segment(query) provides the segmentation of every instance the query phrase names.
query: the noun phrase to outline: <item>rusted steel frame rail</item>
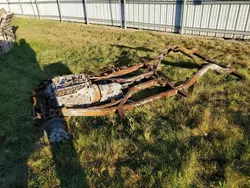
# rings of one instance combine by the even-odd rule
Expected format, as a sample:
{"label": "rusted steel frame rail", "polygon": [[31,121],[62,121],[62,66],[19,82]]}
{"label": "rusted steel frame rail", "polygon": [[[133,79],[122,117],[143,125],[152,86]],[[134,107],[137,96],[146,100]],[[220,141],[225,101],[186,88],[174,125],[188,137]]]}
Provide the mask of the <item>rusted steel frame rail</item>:
{"label": "rusted steel frame rail", "polygon": [[[203,76],[206,72],[210,70],[214,70],[224,74],[228,73],[232,73],[232,69],[230,68],[225,68],[218,66],[220,65],[211,64],[211,63],[202,67],[200,70],[184,83],[178,86],[174,87],[174,86],[169,90],[152,96],[135,102],[134,103],[126,104],[123,105],[123,109],[124,111],[129,110],[135,107],[141,106],[145,104],[153,102],[155,100],[167,97],[173,96],[177,94],[182,90],[186,90],[197,82],[199,78]],[[102,106],[97,107],[92,107],[84,109],[80,108],[73,109],[67,108],[62,108],[62,114],[65,116],[100,116],[107,115],[111,113],[116,112],[118,108],[118,106],[114,106],[107,108],[102,108]]]}
{"label": "rusted steel frame rail", "polygon": [[182,89],[186,90],[197,82],[199,78],[203,76],[204,74],[210,70],[212,70],[222,74],[230,74],[232,73],[234,69],[232,68],[224,68],[218,65],[214,64],[208,64],[204,66],[189,79],[183,84],[180,85],[175,88]]}
{"label": "rusted steel frame rail", "polygon": [[[170,51],[173,47],[169,47],[167,51],[168,52],[163,52],[156,58],[150,61],[143,63],[139,64],[123,69],[120,70],[106,75],[105,76],[97,77],[90,77],[91,80],[99,81],[101,80],[110,79],[116,77],[125,75],[136,71],[144,67],[148,69],[148,72],[152,72],[156,73],[160,63],[161,63],[161,61]],[[126,82],[126,80],[125,79],[120,82]],[[150,74],[152,73],[147,73]]]}
{"label": "rusted steel frame rail", "polygon": [[[198,53],[196,52],[195,51],[194,55],[207,62],[210,63],[220,66],[222,66],[217,63],[205,57],[204,57]],[[244,76],[243,76],[239,73],[233,68],[231,66],[231,73],[229,73],[239,78],[244,78]]]}
{"label": "rusted steel frame rail", "polygon": [[124,117],[124,113],[123,106],[131,96],[135,94],[137,92],[144,90],[148,88],[150,88],[158,86],[164,87],[165,86],[169,83],[167,82],[161,78],[157,78],[152,80],[151,80],[141,84],[137,85],[136,85],[129,90],[125,95],[121,101],[117,108],[118,114],[119,112],[120,117]]}
{"label": "rusted steel frame rail", "polygon": [[[201,66],[201,64],[194,58],[197,57],[208,63],[214,64],[218,66],[222,67],[226,69],[228,67],[224,67],[218,63],[205,57],[198,53],[198,49],[196,48],[192,49],[188,49],[177,45],[175,46],[174,46],[167,48],[168,53],[172,52],[171,51],[175,52],[179,52],[187,56],[192,59],[194,63]],[[239,78],[243,78],[243,76],[237,72],[234,68],[230,68],[231,70],[230,74],[231,74]]]}
{"label": "rusted steel frame rail", "polygon": [[[158,57],[150,61],[140,64],[135,65],[112,73],[108,74],[104,76],[96,77],[98,76],[92,77],[90,77],[91,80],[100,81],[100,80],[111,79],[111,78],[115,79],[115,77],[122,76],[136,71],[144,67],[148,69],[148,72],[152,72],[156,73],[158,69],[162,59],[169,53],[172,51],[175,52],[181,52],[191,58],[195,63],[196,61],[190,53],[191,51],[193,52],[194,50],[189,50],[185,48],[181,48],[178,46],[169,46],[164,52],[160,53]],[[119,82],[127,82],[125,81],[127,80],[118,78],[116,79],[121,81]],[[146,74],[150,74],[152,73],[148,73]],[[197,51],[196,49],[195,51]]]}
{"label": "rusted steel frame rail", "polygon": [[98,77],[92,77],[89,79],[97,81],[102,80],[110,79],[111,78],[120,76],[128,74],[136,71],[145,66],[144,64],[139,64],[132,66],[128,68],[117,71],[104,76]]}
{"label": "rusted steel frame rail", "polygon": [[[104,76],[98,77],[93,77],[89,78],[96,81],[108,79],[114,79],[114,81],[118,80],[121,82],[129,82],[129,79],[126,80],[126,79],[117,78],[117,79],[114,77],[122,76],[136,71],[140,69],[141,68],[148,68],[148,71],[150,71],[146,73],[144,73],[148,75],[152,73],[149,73],[149,72],[154,71],[152,72],[156,73],[158,69],[162,59],[171,52],[179,52],[183,54],[192,59],[194,63],[200,66],[203,66],[196,60],[195,56],[209,63],[215,64],[222,67],[222,66],[215,62],[205,57],[204,57],[198,53],[198,49],[194,48],[195,49],[189,49],[176,45],[175,45],[167,47],[162,53],[160,53],[158,57],[150,61],[140,64],[135,65],[131,67],[127,68],[108,74]],[[238,77],[242,78],[242,76],[234,70],[233,69],[232,74]],[[139,74],[138,78],[140,76]]]}
{"label": "rusted steel frame rail", "polygon": [[130,82],[139,81],[145,78],[150,78],[153,74],[154,76],[154,71],[149,71],[151,72],[148,72],[135,76],[128,78],[113,78],[109,79],[109,80],[120,83],[126,83]]}
{"label": "rusted steel frame rail", "polygon": [[195,48],[193,49],[189,49],[176,45],[175,46],[171,46],[168,48],[167,49],[167,53],[170,53],[171,51],[175,52],[179,52],[187,56],[192,59],[195,64],[200,65],[202,65],[195,59],[194,54],[198,53],[196,52],[199,50]]}
{"label": "rusted steel frame rail", "polygon": [[[84,109],[69,109],[63,108],[62,111],[63,115],[66,116],[100,116],[107,115],[111,113],[116,112],[117,108],[117,106],[108,108],[100,109],[90,109],[92,108]],[[130,110],[136,107],[152,102],[155,100],[170,96],[176,95],[178,92],[178,90],[173,89],[168,91],[167,91],[147,98],[130,104],[126,104],[123,106],[123,110],[125,111]]]}

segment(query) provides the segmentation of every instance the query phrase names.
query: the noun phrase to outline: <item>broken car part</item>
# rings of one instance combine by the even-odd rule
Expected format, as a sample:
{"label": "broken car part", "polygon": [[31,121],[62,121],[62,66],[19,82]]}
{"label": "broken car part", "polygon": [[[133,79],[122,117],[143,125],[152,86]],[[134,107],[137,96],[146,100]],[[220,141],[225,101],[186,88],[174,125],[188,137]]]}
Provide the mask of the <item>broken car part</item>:
{"label": "broken car part", "polygon": [[0,53],[8,52],[12,47],[15,41],[15,35],[12,28],[12,21],[14,17],[14,13],[10,12],[8,12],[3,8],[1,8],[0,11]]}

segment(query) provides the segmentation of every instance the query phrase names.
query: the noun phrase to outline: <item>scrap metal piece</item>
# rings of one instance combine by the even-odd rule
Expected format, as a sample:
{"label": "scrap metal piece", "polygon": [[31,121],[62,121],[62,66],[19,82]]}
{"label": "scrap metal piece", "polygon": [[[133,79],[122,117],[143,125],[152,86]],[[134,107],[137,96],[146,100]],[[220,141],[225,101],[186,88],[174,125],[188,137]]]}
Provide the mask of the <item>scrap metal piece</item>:
{"label": "scrap metal piece", "polygon": [[52,119],[47,122],[46,122],[44,127],[47,134],[49,138],[50,143],[56,143],[61,142],[65,140],[68,140],[72,138],[70,134],[67,131],[66,121],[64,119],[60,118],[56,118]]}
{"label": "scrap metal piece", "polygon": [[151,72],[148,72],[135,76],[128,78],[113,78],[109,79],[115,82],[122,83],[131,83],[136,81],[137,82],[142,80],[143,79],[152,77],[155,73],[154,71],[149,71]]}
{"label": "scrap metal piece", "polygon": [[93,80],[92,79],[96,81],[103,80],[111,78],[120,76],[128,74],[136,71],[144,66],[144,64],[137,64],[139,65],[135,65],[125,69],[120,70],[116,72],[111,73],[104,76],[98,77],[92,77],[89,79]]}
{"label": "scrap metal piece", "polygon": [[7,12],[4,8],[1,8],[0,11],[0,53],[3,52],[7,52],[11,49],[14,44],[15,40],[15,35],[12,29],[12,22],[14,15],[15,14],[11,12]]}

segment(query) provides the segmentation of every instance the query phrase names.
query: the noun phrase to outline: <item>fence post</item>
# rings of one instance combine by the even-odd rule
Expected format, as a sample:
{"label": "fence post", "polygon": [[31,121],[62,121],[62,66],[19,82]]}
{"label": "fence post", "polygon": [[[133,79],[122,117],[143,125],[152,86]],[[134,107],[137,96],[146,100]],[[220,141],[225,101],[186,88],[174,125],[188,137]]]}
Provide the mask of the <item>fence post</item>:
{"label": "fence post", "polygon": [[37,0],[35,0],[35,4],[36,4],[37,11],[39,18],[40,19],[41,19],[41,15],[40,12]]}
{"label": "fence post", "polygon": [[186,9],[186,0],[183,0],[182,3],[181,14],[180,19],[181,17],[180,28],[179,33],[182,34],[184,33],[184,17]]}
{"label": "fence post", "polygon": [[122,0],[119,0],[120,12],[120,27],[122,28],[123,27],[122,14]]}
{"label": "fence post", "polygon": [[83,0],[83,7],[85,15],[85,23],[88,24],[89,24],[87,13],[87,3],[86,5],[87,1],[88,0]]}
{"label": "fence post", "polygon": [[247,29],[248,23],[247,25],[250,15],[250,7],[249,5],[248,11],[246,16],[246,20],[244,30],[245,32]]}
{"label": "fence post", "polygon": [[19,0],[19,3],[22,14],[24,16],[23,8],[22,7],[21,0]]}
{"label": "fence post", "polygon": [[[245,32],[247,30],[248,24],[247,24],[249,19],[250,13],[250,6],[249,6],[246,19],[244,30]],[[244,34],[243,39],[247,39],[247,35],[245,35]]]}
{"label": "fence post", "polygon": [[33,4],[33,0],[30,0],[32,9],[35,17],[36,19],[37,17]]}
{"label": "fence post", "polygon": [[11,11],[10,6],[9,0],[5,0],[7,1],[7,6],[8,4],[9,11]]}
{"label": "fence post", "polygon": [[123,0],[124,5],[123,6],[123,16],[124,14],[123,18],[124,20],[123,19],[124,23],[124,29],[128,28],[127,27],[126,22],[126,0]]}
{"label": "fence post", "polygon": [[58,11],[61,23],[62,21],[63,23],[62,13],[61,9],[60,0],[57,0]]}

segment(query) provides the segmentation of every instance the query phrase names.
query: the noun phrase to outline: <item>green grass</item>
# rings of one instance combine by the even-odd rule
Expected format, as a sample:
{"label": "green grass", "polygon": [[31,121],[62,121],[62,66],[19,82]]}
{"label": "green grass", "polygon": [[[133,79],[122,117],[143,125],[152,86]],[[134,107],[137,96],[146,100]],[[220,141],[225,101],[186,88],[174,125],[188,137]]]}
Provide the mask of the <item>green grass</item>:
{"label": "green grass", "polygon": [[[11,51],[0,56],[0,166],[0,187],[65,187],[215,187],[250,187],[250,49],[249,43],[245,42],[227,41],[220,39],[204,38],[156,32],[131,30],[99,26],[16,18],[13,24],[19,27],[17,31],[17,42]],[[179,44],[188,48],[197,47],[202,54],[219,62],[223,65],[234,65],[247,79],[239,81],[228,75],[219,75],[213,72],[207,74],[190,90],[187,98],[176,96],[157,101],[151,104],[126,112],[126,117],[122,122],[116,114],[103,117],[76,117],[68,119],[75,136],[73,142],[56,148],[46,144],[39,148],[38,144],[40,133],[40,129],[33,126],[31,122],[31,105],[28,100],[33,88],[42,80],[53,76],[84,71],[97,71],[108,65],[137,64],[141,57],[154,57],[169,44]],[[197,67],[188,59],[178,54],[173,54],[165,58],[160,68],[161,73],[172,81],[183,81],[197,71]]]}

